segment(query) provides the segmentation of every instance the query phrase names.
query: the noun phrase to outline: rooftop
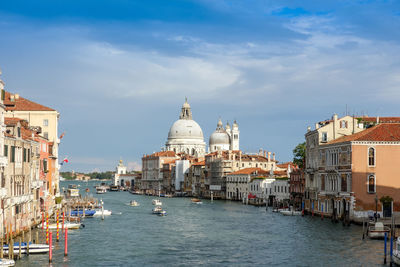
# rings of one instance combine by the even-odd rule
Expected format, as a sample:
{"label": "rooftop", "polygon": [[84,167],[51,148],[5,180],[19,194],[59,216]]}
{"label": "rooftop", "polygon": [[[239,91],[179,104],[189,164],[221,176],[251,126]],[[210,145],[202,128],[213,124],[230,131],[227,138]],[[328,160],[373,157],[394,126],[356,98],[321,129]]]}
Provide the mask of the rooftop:
{"label": "rooftop", "polygon": [[22,97],[17,94],[13,94],[9,92],[6,91],[5,94],[4,104],[6,107],[6,111],[55,111],[55,110],[29,100]]}

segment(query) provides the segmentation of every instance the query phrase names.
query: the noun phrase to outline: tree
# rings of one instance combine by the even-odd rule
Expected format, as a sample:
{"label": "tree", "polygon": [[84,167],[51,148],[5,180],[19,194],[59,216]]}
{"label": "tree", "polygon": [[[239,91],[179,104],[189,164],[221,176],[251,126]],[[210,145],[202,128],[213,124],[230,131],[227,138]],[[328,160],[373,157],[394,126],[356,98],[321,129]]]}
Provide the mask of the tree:
{"label": "tree", "polygon": [[293,159],[293,163],[299,166],[299,168],[303,169],[305,166],[304,167],[305,161],[305,151],[306,147],[305,142],[298,144],[293,150],[293,154],[294,158]]}

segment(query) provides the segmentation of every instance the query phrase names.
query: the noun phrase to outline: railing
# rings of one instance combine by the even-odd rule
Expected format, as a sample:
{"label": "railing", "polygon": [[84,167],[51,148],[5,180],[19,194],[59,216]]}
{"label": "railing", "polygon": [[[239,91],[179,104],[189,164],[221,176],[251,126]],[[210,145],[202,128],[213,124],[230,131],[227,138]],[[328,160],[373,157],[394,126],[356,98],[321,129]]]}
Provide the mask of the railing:
{"label": "railing", "polygon": [[3,156],[0,156],[0,167],[6,167],[8,164],[8,158]]}

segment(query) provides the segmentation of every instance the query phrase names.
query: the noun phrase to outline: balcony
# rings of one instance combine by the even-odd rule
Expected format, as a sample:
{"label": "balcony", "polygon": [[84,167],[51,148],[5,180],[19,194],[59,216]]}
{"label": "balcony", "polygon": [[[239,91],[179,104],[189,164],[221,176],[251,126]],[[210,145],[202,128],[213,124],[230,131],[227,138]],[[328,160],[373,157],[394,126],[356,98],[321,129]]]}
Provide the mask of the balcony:
{"label": "balcony", "polygon": [[34,180],[36,181],[32,181],[31,188],[34,189],[40,188],[43,184],[43,181],[39,180]]}
{"label": "balcony", "polygon": [[8,161],[7,157],[1,156],[0,157],[0,167],[6,167],[8,165]]}
{"label": "balcony", "polygon": [[3,199],[7,197],[7,189],[5,188],[0,188],[0,199]]}

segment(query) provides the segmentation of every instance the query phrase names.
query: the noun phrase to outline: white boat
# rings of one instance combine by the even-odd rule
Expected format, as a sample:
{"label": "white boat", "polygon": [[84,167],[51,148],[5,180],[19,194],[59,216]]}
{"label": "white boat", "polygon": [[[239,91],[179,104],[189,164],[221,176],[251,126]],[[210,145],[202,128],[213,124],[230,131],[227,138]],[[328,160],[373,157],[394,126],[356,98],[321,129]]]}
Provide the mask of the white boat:
{"label": "white boat", "polygon": [[108,216],[112,215],[112,211],[110,210],[104,210],[102,211],[101,209],[97,209],[94,211],[96,211],[94,215],[92,216],[97,217],[104,215],[104,216]]}
{"label": "white boat", "polygon": [[[29,244],[29,254],[40,254],[49,252],[49,245],[45,244],[33,244],[31,241]],[[25,242],[21,243],[21,252],[22,254],[26,254],[27,252],[27,244],[28,243]],[[14,244],[14,248],[13,250],[14,254],[20,253],[19,252],[19,243],[17,242],[15,243]],[[9,245],[3,245],[3,253],[8,255],[9,247]]]}
{"label": "white boat", "polygon": [[139,203],[134,200],[130,201],[130,204],[128,205],[135,207],[141,205]]}
{"label": "white boat", "polygon": [[193,203],[198,204],[202,204],[202,201],[201,200],[196,198],[192,198],[191,201]]}
{"label": "white boat", "polygon": [[[75,223],[67,222],[65,223],[64,224],[64,228],[71,229],[78,229],[84,226],[80,223]],[[49,224],[49,229],[53,230],[58,228],[56,223],[51,223],[53,224]],[[59,229],[62,229],[62,224],[60,221],[59,225]],[[38,228],[42,228],[42,224],[40,224],[39,223]],[[44,223],[43,228],[46,229],[46,223]]]}
{"label": "white boat", "polygon": [[102,186],[98,186],[97,188],[96,186],[96,193],[99,194],[105,194],[107,192],[106,188]]}
{"label": "white boat", "polygon": [[11,259],[7,259],[3,258],[1,259],[0,260],[0,266],[15,266],[15,261]]}
{"label": "white boat", "polygon": [[165,210],[162,210],[162,211],[157,214],[157,215],[162,216],[166,216],[167,214]]}
{"label": "white boat", "polygon": [[282,211],[278,211],[282,214],[286,216],[298,216],[302,215],[302,212],[301,211],[289,210],[280,210]]}
{"label": "white boat", "polygon": [[160,206],[162,205],[162,202],[158,199],[153,199],[152,202],[153,205]]}
{"label": "white boat", "polygon": [[398,237],[395,244],[393,251],[393,261],[396,265],[400,266],[400,237]]}
{"label": "white boat", "polygon": [[389,234],[390,228],[386,226],[381,222],[376,222],[375,225],[372,225],[368,227],[368,236],[373,239],[383,239],[385,234],[385,232]]}

